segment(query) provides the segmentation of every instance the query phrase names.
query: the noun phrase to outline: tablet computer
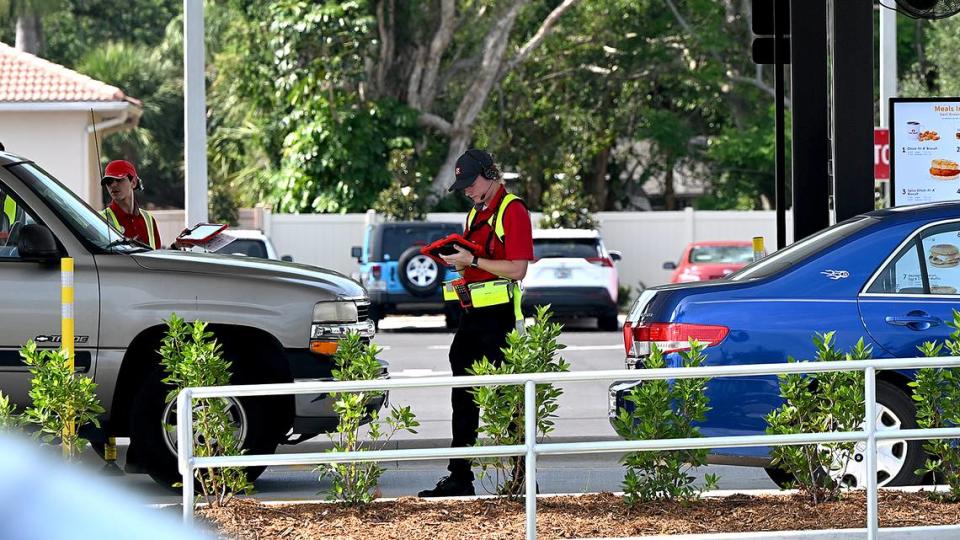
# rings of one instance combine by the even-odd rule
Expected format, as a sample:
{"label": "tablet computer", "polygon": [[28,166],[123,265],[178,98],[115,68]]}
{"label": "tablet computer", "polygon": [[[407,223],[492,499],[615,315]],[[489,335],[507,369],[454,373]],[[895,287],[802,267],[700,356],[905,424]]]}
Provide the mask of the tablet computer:
{"label": "tablet computer", "polygon": [[475,255],[480,255],[483,251],[477,244],[465,239],[459,234],[452,234],[443,238],[421,248],[421,253],[431,257],[440,263],[445,264],[440,256],[442,255],[447,256],[455,254],[457,251],[454,246],[458,246]]}
{"label": "tablet computer", "polygon": [[177,242],[186,245],[196,245],[205,243],[228,227],[228,224],[199,224],[184,232],[177,238]]}

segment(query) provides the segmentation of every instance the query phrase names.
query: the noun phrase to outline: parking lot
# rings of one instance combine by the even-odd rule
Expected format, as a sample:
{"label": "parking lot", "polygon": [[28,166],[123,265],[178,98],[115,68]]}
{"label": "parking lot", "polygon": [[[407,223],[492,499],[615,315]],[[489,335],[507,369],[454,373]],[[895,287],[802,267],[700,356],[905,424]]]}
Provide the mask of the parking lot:
{"label": "parking lot", "polygon": [[[382,357],[390,361],[392,377],[414,377],[450,375],[446,352],[454,335],[443,329],[443,316],[389,317],[383,321],[376,343],[384,349]],[[570,493],[620,490],[624,469],[618,464],[619,455],[546,456],[538,462],[541,493]],[[553,440],[615,439],[616,435],[607,420],[607,383],[577,383],[565,385]],[[397,439],[397,447],[448,446],[450,434],[449,389],[412,389],[391,393],[390,400],[395,405],[410,405],[421,424],[417,434],[405,434]],[[562,341],[567,347],[562,354],[574,370],[620,369],[623,363],[622,337],[619,332],[602,332],[594,329],[592,321],[566,321]],[[298,500],[323,497],[328,481],[318,481],[310,467],[271,467],[257,482],[257,498],[274,500]],[[386,471],[380,483],[383,496],[392,497],[413,495],[419,490],[431,486],[441,476],[446,474],[445,462],[435,461],[385,463]],[[698,478],[710,472],[721,475],[720,489],[775,488],[762,469],[714,465],[694,472]],[[165,490],[143,475],[127,475],[120,481],[139,490],[155,503],[176,503],[180,494]],[[283,453],[317,451],[330,447],[326,436],[322,435],[298,446],[283,446],[278,450]],[[478,495],[490,489],[490,483],[477,482]],[[121,446],[121,463],[125,447]]]}

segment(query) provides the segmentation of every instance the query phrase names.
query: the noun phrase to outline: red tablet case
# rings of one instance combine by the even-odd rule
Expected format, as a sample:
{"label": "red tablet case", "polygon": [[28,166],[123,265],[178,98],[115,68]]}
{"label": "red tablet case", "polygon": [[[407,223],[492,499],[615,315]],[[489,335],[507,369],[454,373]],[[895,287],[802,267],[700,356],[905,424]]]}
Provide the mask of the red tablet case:
{"label": "red tablet case", "polygon": [[429,256],[441,264],[446,264],[440,256],[441,252],[444,254],[454,254],[452,245],[458,245],[475,255],[480,255],[482,252],[482,248],[476,244],[463,238],[460,234],[452,234],[447,236],[421,248],[421,253],[425,255]]}

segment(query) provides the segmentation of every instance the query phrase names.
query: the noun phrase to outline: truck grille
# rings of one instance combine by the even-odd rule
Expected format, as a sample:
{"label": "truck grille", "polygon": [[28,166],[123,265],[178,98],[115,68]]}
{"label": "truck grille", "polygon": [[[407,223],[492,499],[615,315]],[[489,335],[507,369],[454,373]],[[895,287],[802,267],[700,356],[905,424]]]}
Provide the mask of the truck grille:
{"label": "truck grille", "polygon": [[358,318],[358,322],[366,322],[369,318],[369,314],[370,302],[358,302],[356,303]]}

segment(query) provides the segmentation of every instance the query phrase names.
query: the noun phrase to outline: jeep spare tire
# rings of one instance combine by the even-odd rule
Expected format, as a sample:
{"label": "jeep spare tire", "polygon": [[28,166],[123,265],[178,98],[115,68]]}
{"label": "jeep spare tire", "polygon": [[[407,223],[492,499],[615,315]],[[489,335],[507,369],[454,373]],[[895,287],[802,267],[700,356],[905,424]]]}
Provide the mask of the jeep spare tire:
{"label": "jeep spare tire", "polygon": [[404,288],[414,296],[425,297],[433,295],[440,285],[443,273],[443,269],[436,261],[420,252],[420,247],[414,246],[404,251],[398,259],[398,277]]}

